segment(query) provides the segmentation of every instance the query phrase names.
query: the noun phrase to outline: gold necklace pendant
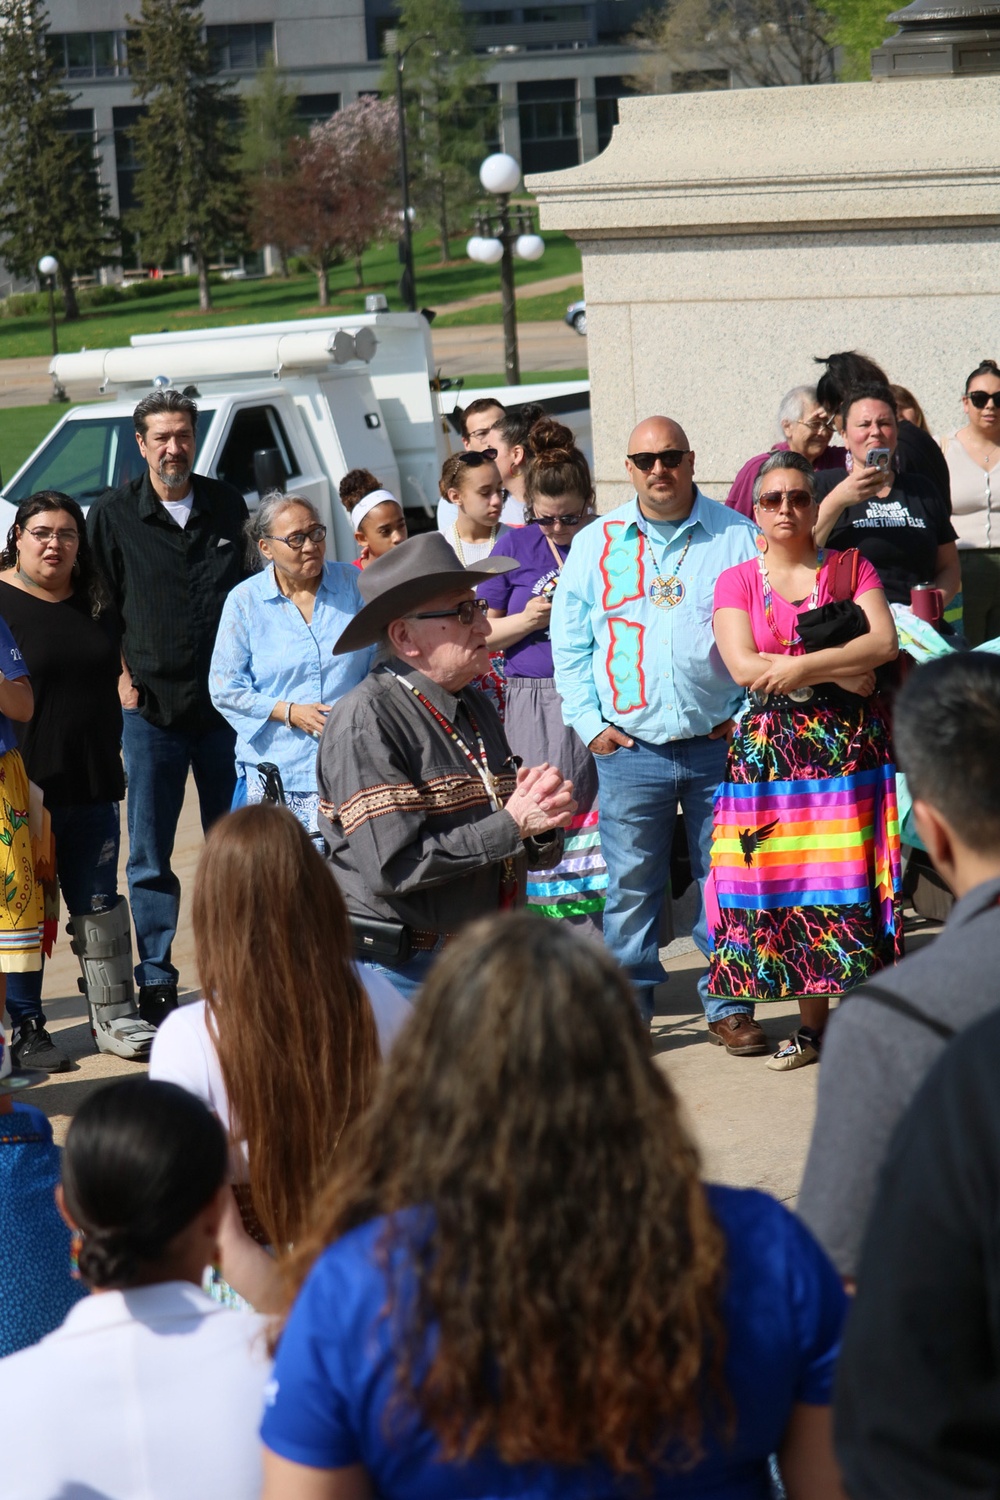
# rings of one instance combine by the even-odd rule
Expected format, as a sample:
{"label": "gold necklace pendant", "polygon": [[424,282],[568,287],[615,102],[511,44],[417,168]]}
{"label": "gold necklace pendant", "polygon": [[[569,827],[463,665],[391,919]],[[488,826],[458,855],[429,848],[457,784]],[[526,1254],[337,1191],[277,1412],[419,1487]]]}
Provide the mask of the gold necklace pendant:
{"label": "gold necklace pendant", "polygon": [[685,595],[685,588],[683,583],[675,574],[665,580],[657,574],[650,587],[650,598],[654,605],[663,609],[672,609],[682,601]]}

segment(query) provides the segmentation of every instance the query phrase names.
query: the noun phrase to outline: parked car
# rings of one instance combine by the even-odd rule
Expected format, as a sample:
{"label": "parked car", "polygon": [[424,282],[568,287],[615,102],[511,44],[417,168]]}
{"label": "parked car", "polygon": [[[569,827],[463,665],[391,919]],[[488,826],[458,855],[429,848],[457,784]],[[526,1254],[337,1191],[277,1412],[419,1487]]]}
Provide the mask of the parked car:
{"label": "parked car", "polygon": [[585,336],[587,331],[586,300],[579,300],[569,305],[563,320],[581,336]]}

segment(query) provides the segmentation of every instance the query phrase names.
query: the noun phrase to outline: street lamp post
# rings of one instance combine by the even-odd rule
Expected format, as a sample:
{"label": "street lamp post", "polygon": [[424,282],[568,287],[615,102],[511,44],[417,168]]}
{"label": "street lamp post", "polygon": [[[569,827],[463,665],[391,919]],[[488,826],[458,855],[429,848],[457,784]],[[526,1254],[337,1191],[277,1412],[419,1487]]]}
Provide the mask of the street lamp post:
{"label": "street lamp post", "polygon": [[[53,359],[59,354],[55,305],[55,289],[58,270],[58,262],[55,256],[45,255],[38,260],[37,267],[41,279],[48,282],[50,323],[52,350]],[[57,377],[53,376],[54,389],[51,402],[66,402],[68,398],[65,391]]]}
{"label": "street lamp post", "polygon": [[405,60],[411,48],[420,42],[435,39],[432,33],[423,33],[414,38],[401,50],[396,46],[397,32],[388,31],[385,38],[386,49],[395,56],[396,97],[398,116],[399,152],[402,206],[402,225],[401,256],[403,267],[400,283],[400,293],[409,310],[414,313],[417,309],[412,240],[412,212],[409,195],[409,180],[403,75]]}
{"label": "street lamp post", "polygon": [[504,334],[506,384],[520,384],[520,378],[514,281],[514,255],[526,260],[538,260],[544,252],[544,243],[534,228],[530,209],[521,208],[511,212],[510,198],[521,177],[519,162],[505,153],[495,153],[485,159],[480,168],[480,180],[484,189],[497,197],[497,208],[493,211],[483,207],[478,214],[476,233],[468,242],[467,251],[471,258],[487,264],[500,264],[502,313]]}

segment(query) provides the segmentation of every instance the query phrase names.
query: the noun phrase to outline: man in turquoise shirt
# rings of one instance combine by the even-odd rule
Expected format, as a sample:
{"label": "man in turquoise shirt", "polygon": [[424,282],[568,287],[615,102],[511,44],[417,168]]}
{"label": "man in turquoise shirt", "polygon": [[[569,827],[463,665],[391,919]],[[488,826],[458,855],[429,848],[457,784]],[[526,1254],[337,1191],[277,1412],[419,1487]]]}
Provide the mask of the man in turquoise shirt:
{"label": "man in turquoise shirt", "polygon": [[[653,989],[664,978],[657,943],[659,916],[669,876],[672,839],[678,803],[684,813],[692,870],[702,886],[708,874],[714,793],[725,774],[728,728],[743,696],[721,661],[712,630],[714,584],[722,571],[755,556],[755,527],[742,516],[700,494],[694,482],[694,454],[680,425],[664,416],[644,420],[631,435],[625,467],[636,490],[635,500],[599,519],[577,538],[561,573],[550,622],[557,688],[563,699],[564,718],[594,754],[598,772],[601,846],[610,875],[603,931],[607,946],[630,972],[645,1019],[653,1019]],[[757,1055],[769,1049],[749,1003],[709,998],[705,978],[699,985],[712,1039],[738,1055]],[[708,937],[703,909],[692,934],[700,950],[708,956]]]}

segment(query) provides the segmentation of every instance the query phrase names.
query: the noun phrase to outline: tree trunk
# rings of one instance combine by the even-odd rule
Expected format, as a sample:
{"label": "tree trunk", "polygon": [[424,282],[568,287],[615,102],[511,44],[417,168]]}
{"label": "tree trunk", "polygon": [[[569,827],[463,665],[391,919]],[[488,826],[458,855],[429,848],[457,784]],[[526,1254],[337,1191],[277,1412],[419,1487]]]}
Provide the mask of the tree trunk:
{"label": "tree trunk", "polygon": [[195,249],[195,254],[197,267],[199,300],[199,309],[202,313],[212,310],[212,303],[208,272],[207,258],[203,247],[199,244]]}
{"label": "tree trunk", "polygon": [[279,273],[282,279],[289,279],[290,273],[287,248],[283,245],[277,245],[279,265]]}
{"label": "tree trunk", "polygon": [[450,247],[449,224],[445,179],[443,173],[439,180],[439,225],[441,248],[441,262],[444,263],[450,260]]}
{"label": "tree trunk", "polygon": [[60,263],[59,274],[59,279],[64,301],[64,323],[80,319],[80,311],[75,288],[73,282],[72,275],[63,268]]}
{"label": "tree trunk", "polygon": [[317,270],[318,292],[318,300],[320,308],[328,308],[329,302],[328,267],[324,265]]}
{"label": "tree trunk", "polygon": [[364,285],[363,258],[360,254],[355,257],[355,265],[356,285],[358,289],[362,289]]}

